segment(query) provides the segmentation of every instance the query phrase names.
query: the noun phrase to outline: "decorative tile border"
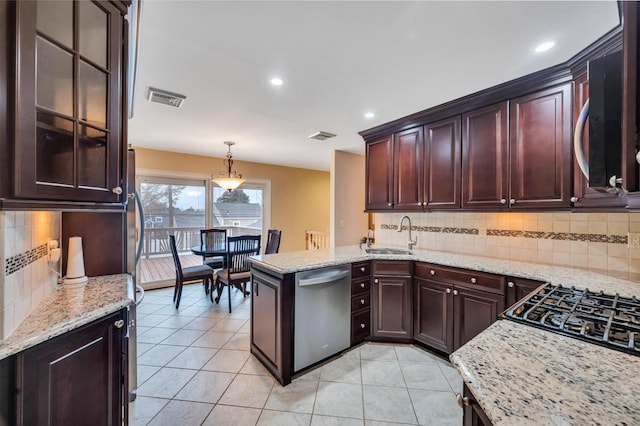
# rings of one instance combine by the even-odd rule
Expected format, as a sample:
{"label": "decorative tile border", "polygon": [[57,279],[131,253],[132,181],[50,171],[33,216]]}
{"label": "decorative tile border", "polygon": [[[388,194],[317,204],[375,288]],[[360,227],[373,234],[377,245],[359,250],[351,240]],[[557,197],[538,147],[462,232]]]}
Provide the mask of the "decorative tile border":
{"label": "decorative tile border", "polygon": [[[554,232],[532,231],[491,229],[487,229],[486,236],[516,237],[570,241],[598,242],[614,244],[622,244],[626,245],[629,238],[625,235],[589,234],[583,233],[570,233]],[[445,233],[475,235],[480,235],[480,230],[476,228],[431,227],[429,226],[412,226],[412,231],[423,232]],[[397,230],[399,226],[390,224],[381,224],[380,228],[386,230]],[[408,229],[404,225],[403,230]]]}
{"label": "decorative tile border", "polygon": [[574,241],[597,242],[617,244],[628,244],[628,236],[616,235],[594,234],[570,233],[552,232],[530,231],[507,230],[487,229],[487,236],[519,237],[528,238],[549,239],[553,240]]}
{"label": "decorative tile border", "polygon": [[[475,228],[465,228],[443,227],[414,226],[411,226],[412,231],[425,232],[445,233],[460,234],[479,235],[479,229]],[[395,225],[382,224],[381,229],[393,230],[397,230],[399,226]],[[401,228],[404,230],[408,229],[406,225]]]}
{"label": "decorative tile border", "polygon": [[22,253],[11,257],[5,260],[5,277],[13,273],[18,271],[39,259],[47,255],[47,245],[46,243],[27,251]]}

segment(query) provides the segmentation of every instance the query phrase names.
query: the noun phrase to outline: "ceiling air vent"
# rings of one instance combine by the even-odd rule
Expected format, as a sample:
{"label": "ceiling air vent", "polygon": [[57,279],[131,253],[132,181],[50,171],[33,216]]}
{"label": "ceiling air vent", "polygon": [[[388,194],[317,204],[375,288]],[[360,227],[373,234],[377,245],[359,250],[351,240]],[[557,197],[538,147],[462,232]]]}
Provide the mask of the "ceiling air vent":
{"label": "ceiling air vent", "polygon": [[315,133],[308,136],[309,138],[318,140],[323,141],[327,139],[335,137],[337,135],[328,132],[322,131],[320,131]]}
{"label": "ceiling air vent", "polygon": [[148,101],[165,105],[177,108],[180,108],[185,100],[186,100],[186,96],[174,93],[169,92],[164,90],[153,88],[149,88]]}

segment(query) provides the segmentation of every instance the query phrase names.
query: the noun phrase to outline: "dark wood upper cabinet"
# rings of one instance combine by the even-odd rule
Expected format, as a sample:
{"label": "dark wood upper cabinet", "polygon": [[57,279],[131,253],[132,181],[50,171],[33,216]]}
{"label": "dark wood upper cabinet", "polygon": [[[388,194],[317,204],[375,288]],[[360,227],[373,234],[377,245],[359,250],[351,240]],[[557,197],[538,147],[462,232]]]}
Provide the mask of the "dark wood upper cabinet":
{"label": "dark wood upper cabinet", "polygon": [[424,149],[424,134],[423,127],[419,127],[401,132],[395,134],[393,142],[393,206],[395,209],[408,210],[422,210],[422,206]]}
{"label": "dark wood upper cabinet", "polygon": [[15,15],[15,20],[8,20],[11,36],[8,63],[16,70],[14,76],[6,81],[7,97],[11,99],[7,113],[11,127],[9,139],[13,145],[2,153],[2,163],[9,169],[2,177],[2,198],[16,200],[57,201],[114,205],[125,203],[126,197],[122,185],[126,151],[124,137],[126,122],[124,110],[125,74],[125,47],[126,3],[103,1],[19,1],[3,10],[8,15]]}
{"label": "dark wood upper cabinet", "polygon": [[393,206],[392,189],[393,179],[393,164],[392,159],[393,137],[389,136],[367,143],[366,150],[365,206],[366,210],[380,210],[391,209]]}
{"label": "dark wood upper cabinet", "polygon": [[423,185],[422,205],[426,208],[435,208],[440,209],[460,207],[460,193],[461,143],[460,136],[461,120],[459,116],[427,125],[425,129],[425,141],[424,168],[420,174],[424,176],[422,181]]}
{"label": "dark wood upper cabinet", "polygon": [[571,165],[571,131],[572,127],[571,102],[571,83],[511,100],[509,108],[510,132],[510,194],[509,203],[512,208],[570,207]]}
{"label": "dark wood upper cabinet", "polygon": [[507,205],[508,189],[508,102],[503,102],[466,113],[462,117],[462,150],[463,156],[462,179],[462,207],[467,208],[489,208],[493,209]]}

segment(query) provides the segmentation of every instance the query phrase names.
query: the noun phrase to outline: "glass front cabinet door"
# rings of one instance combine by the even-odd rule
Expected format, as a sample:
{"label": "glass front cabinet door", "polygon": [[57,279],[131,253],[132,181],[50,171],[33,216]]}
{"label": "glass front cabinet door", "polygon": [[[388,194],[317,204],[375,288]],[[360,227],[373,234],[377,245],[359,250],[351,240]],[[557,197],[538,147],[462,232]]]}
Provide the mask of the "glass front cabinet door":
{"label": "glass front cabinet door", "polygon": [[123,175],[123,56],[124,20],[120,10],[111,2],[85,0],[79,1],[17,1],[16,20],[16,91],[14,171],[13,191],[15,198],[110,203],[119,203],[123,199],[121,179]]}

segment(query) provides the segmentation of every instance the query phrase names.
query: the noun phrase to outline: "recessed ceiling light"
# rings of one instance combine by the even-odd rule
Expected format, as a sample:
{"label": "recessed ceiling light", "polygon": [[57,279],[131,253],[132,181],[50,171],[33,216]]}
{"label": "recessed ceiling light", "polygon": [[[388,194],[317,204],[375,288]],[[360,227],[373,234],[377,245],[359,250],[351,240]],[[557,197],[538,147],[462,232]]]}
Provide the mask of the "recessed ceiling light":
{"label": "recessed ceiling light", "polygon": [[270,82],[272,85],[279,86],[283,85],[283,81],[282,79],[278,77],[275,77],[271,79]]}
{"label": "recessed ceiling light", "polygon": [[366,112],[364,115],[365,118],[370,119],[374,118],[375,117],[375,113],[371,112]]}
{"label": "recessed ceiling light", "polygon": [[546,51],[550,49],[555,46],[555,42],[551,41],[540,44],[533,50],[537,53],[541,53]]}

